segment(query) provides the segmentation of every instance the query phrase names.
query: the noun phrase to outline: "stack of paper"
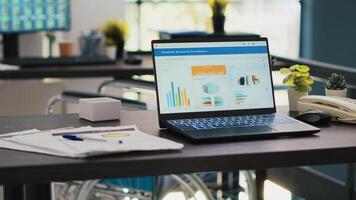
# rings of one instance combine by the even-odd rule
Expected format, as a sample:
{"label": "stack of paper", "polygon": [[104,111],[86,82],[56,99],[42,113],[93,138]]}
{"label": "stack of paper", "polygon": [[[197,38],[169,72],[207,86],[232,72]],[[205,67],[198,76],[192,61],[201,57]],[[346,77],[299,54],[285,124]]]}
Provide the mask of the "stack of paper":
{"label": "stack of paper", "polygon": [[[36,129],[0,135],[0,148],[4,148],[24,151],[40,153],[66,157],[80,158],[84,157],[134,151],[168,150],[174,150],[183,148],[183,144],[144,133],[138,130],[136,126],[118,126],[114,127],[90,127],[70,128],[59,130],[40,131]],[[74,135],[80,137],[85,137],[86,139],[82,141],[78,141],[66,139],[63,135]]]}

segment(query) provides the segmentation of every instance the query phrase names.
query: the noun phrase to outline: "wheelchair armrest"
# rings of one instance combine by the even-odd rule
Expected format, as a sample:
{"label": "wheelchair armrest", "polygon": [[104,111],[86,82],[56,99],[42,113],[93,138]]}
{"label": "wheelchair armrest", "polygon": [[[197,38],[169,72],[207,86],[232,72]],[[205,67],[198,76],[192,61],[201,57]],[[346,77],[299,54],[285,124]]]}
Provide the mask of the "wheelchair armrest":
{"label": "wheelchair armrest", "polygon": [[109,86],[115,86],[113,85],[118,84],[122,87],[131,87],[144,89],[149,90],[155,90],[155,82],[151,81],[141,80],[131,79],[125,79],[111,80],[105,81],[99,85],[97,91],[99,94],[102,93],[103,88]]}
{"label": "wheelchair armrest", "polygon": [[121,97],[114,96],[108,95],[103,95],[95,93],[86,92],[74,91],[63,91],[61,95],[63,99],[68,99],[73,102],[78,102],[80,98],[92,98],[109,97],[114,99],[121,100],[122,103],[127,105],[132,106],[138,107],[143,109],[147,109],[147,107],[146,103],[140,101],[128,99]]}

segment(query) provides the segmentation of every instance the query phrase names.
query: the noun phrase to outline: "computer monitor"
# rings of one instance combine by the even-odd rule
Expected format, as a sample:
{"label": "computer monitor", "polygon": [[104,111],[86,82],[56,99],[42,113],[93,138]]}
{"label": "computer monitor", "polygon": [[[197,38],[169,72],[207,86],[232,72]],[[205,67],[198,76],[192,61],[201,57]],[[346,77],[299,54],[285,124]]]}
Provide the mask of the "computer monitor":
{"label": "computer monitor", "polygon": [[18,57],[19,52],[18,48],[19,48],[18,34],[29,32],[45,31],[66,30],[70,30],[70,0],[0,0],[0,33],[3,34],[4,57]]}

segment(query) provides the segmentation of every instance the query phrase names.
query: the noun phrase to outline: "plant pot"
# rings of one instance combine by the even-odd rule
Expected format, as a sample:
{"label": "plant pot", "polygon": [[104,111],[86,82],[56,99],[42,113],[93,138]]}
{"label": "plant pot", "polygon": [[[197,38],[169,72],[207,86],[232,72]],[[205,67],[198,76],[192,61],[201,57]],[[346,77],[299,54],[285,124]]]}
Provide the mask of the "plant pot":
{"label": "plant pot", "polygon": [[106,50],[106,55],[111,59],[116,60],[116,56],[117,48],[116,46],[106,46],[105,52]]}
{"label": "plant pot", "polygon": [[290,87],[288,89],[289,108],[289,110],[292,111],[298,111],[298,102],[300,98],[307,95],[307,93],[304,93],[296,91],[294,88]]}
{"label": "plant pot", "polygon": [[325,88],[325,92],[326,96],[336,96],[345,98],[347,94],[347,88],[346,88],[342,90],[330,90]]}
{"label": "plant pot", "polygon": [[59,53],[61,57],[72,56],[74,56],[75,52],[74,47],[74,43],[72,42],[60,42],[59,45]]}
{"label": "plant pot", "polygon": [[223,15],[213,15],[212,18],[214,33],[224,33],[224,32],[225,16]]}

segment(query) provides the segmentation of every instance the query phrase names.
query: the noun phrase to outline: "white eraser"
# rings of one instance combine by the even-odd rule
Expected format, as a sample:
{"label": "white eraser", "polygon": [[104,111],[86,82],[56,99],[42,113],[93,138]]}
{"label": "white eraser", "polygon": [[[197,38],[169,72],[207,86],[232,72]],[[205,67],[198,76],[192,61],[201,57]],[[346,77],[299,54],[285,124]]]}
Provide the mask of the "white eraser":
{"label": "white eraser", "polygon": [[105,97],[102,98],[90,98],[80,99],[79,102],[79,117],[93,122],[97,121],[114,120],[120,120],[121,101],[116,99]]}

